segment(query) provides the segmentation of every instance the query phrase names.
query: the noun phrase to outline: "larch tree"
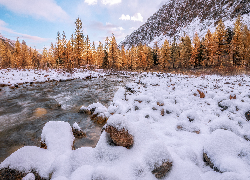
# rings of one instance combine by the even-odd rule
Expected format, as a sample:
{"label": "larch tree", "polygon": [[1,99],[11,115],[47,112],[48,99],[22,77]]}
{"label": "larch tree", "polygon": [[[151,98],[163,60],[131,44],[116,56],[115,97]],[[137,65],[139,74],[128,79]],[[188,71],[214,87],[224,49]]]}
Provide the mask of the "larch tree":
{"label": "larch tree", "polygon": [[121,47],[120,57],[122,61],[122,69],[125,69],[125,71],[128,67],[128,61],[125,48],[123,44]]}
{"label": "larch tree", "polygon": [[97,48],[96,57],[96,61],[97,65],[96,63],[97,67],[101,67],[102,65],[103,60],[104,56],[104,52],[103,45],[99,40],[99,44]]}
{"label": "larch tree", "polygon": [[16,68],[20,68],[21,54],[21,45],[18,39],[18,37],[15,43],[14,51],[14,55],[12,63],[12,67]]}
{"label": "larch tree", "polygon": [[117,62],[118,58],[118,47],[114,34],[112,34],[111,40],[109,44],[108,58],[109,64],[109,69],[115,69],[119,67],[120,65],[119,63],[121,62]]}
{"label": "larch tree", "polygon": [[63,53],[64,49],[62,41],[60,32],[57,32],[57,36],[55,48],[55,55],[56,63],[57,67],[62,65],[63,59]]}
{"label": "larch tree", "polygon": [[178,60],[179,56],[178,57],[179,53],[178,50],[178,46],[176,42],[176,37],[174,37],[174,40],[171,46],[171,58],[170,65],[171,63],[171,68],[176,68],[177,67],[176,62]]}
{"label": "larch tree", "polygon": [[75,40],[74,47],[75,57],[76,61],[75,66],[78,67],[82,64],[83,64],[83,60],[82,56],[84,48],[84,40],[82,26],[82,22],[79,17],[76,19],[75,26],[76,24],[75,35]]}
{"label": "larch tree", "polygon": [[1,65],[0,63],[1,68],[7,68],[11,67],[12,54],[10,48],[9,49],[9,44],[1,40],[0,41],[0,55]]}
{"label": "larch tree", "polygon": [[154,65],[158,65],[159,64],[158,60],[159,62],[160,50],[158,44],[157,40],[155,43],[154,41],[153,52]]}
{"label": "larch tree", "polygon": [[243,41],[244,41],[243,37],[242,25],[241,18],[239,15],[235,23],[234,30],[234,34],[233,38],[231,42],[231,46],[233,59],[233,64],[237,66],[238,66],[242,65],[243,59],[244,46]]}
{"label": "larch tree", "polygon": [[86,39],[84,43],[84,47],[83,54],[84,61],[83,65],[92,65],[91,52],[92,54],[91,49],[91,47],[90,40],[87,34]]}
{"label": "larch tree", "polygon": [[93,64],[95,69],[97,66],[97,59],[96,61],[97,57],[96,59],[97,55],[97,53],[95,45],[95,44],[94,40],[91,47],[91,52],[92,66]]}
{"label": "larch tree", "polygon": [[204,49],[204,59],[202,63],[202,66],[206,66],[204,67],[210,66],[212,65],[214,61],[213,58],[213,39],[211,31],[208,28],[207,34],[206,32],[204,43],[203,41]]}
{"label": "larch tree", "polygon": [[190,66],[198,67],[197,66],[199,65],[199,60],[198,55],[199,57],[201,43],[197,32],[196,32],[194,36],[193,43],[192,53],[191,55],[190,62]]}
{"label": "larch tree", "polygon": [[243,30],[243,55],[244,64],[247,68],[248,67],[250,66],[250,32],[247,26],[248,25],[244,25]]}
{"label": "larch tree", "polygon": [[40,66],[42,69],[47,69],[48,65],[48,52],[46,47],[43,48],[43,49],[41,61]]}
{"label": "larch tree", "polygon": [[164,43],[161,48],[160,51],[159,66],[162,68],[160,69],[165,69],[170,67],[171,55],[171,48],[167,39],[164,42]]}
{"label": "larch tree", "polygon": [[179,58],[180,60],[179,67],[186,68],[190,67],[189,66],[189,61],[191,57],[192,49],[190,37],[187,35],[183,38],[182,36],[181,41],[181,42],[179,46],[180,46],[180,58]]}
{"label": "larch tree", "polygon": [[27,64],[28,54],[28,46],[27,46],[25,41],[23,39],[21,46],[21,54],[20,61],[20,65],[22,68],[26,68]]}
{"label": "larch tree", "polygon": [[221,19],[218,23],[214,36],[214,38],[216,57],[217,60],[216,65],[219,66],[223,65],[225,59],[227,54],[227,44],[226,31],[225,26],[222,20]]}
{"label": "larch tree", "polygon": [[109,60],[108,56],[109,50],[109,46],[110,42],[108,37],[106,37],[105,41],[104,50],[104,54],[102,64],[102,68],[106,69],[109,68]]}

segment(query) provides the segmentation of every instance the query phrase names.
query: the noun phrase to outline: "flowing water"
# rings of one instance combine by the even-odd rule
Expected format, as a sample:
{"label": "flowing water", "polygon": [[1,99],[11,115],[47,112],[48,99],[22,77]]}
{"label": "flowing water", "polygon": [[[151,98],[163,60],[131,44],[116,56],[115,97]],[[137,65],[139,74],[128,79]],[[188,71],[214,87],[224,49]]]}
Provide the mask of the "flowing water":
{"label": "flowing water", "polygon": [[81,128],[87,135],[87,137],[82,139],[76,139],[75,144],[75,148],[83,147],[84,146],[95,147],[99,139],[102,126],[93,123],[87,115],[78,112],[82,105],[87,106],[95,102],[99,102],[108,107],[112,100],[115,92],[122,86],[132,80],[127,76],[112,75],[103,77],[88,79],[79,79],[63,82],[59,82],[55,81],[51,82],[39,83],[29,84],[31,83],[24,84],[14,89],[7,87],[2,88],[0,92],[0,162],[1,162],[16,150],[24,146],[40,146],[40,139],[43,127],[49,121],[62,121],[69,122],[72,127],[74,122],[77,122]]}

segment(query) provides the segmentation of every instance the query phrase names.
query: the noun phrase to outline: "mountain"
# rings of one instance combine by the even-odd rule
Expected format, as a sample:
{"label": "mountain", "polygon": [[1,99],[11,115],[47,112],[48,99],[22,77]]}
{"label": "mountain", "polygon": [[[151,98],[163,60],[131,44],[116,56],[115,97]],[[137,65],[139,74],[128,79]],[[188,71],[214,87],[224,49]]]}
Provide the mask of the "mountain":
{"label": "mountain", "polygon": [[177,39],[186,34],[192,38],[196,31],[201,38],[205,35],[208,29],[212,32],[214,32],[216,26],[220,19],[222,19],[226,27],[234,28],[234,23],[239,14],[242,16],[243,22],[245,24],[250,25],[250,0],[184,0],[169,0],[155,13],[151,17],[147,19],[146,23],[141,26],[130,35],[125,38],[120,44],[125,46],[127,49],[133,45],[138,45],[139,43],[146,44],[153,46],[154,42],[163,43],[165,39],[173,40],[174,35]]}
{"label": "mountain", "polygon": [[7,43],[9,45],[10,49],[14,50],[15,45],[15,41],[8,39],[1,35],[1,32],[0,35],[0,41],[4,42],[2,43]]}

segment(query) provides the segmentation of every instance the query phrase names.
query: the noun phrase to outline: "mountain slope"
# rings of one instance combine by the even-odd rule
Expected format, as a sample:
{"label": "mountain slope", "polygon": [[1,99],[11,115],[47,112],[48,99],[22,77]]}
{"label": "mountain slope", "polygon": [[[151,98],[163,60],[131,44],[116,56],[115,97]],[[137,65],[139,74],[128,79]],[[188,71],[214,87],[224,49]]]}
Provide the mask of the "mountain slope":
{"label": "mountain slope", "polygon": [[119,45],[125,45],[127,48],[140,43],[145,44],[153,45],[153,42],[157,41],[161,44],[166,38],[171,40],[174,36],[179,37],[185,34],[189,35],[192,38],[196,31],[200,36],[204,36],[208,29],[212,31],[214,30],[219,20],[222,19],[226,26],[233,27],[234,21],[240,13],[243,18],[244,24],[250,25],[250,0],[185,0],[169,0],[154,14],[139,28],[130,35],[125,38]]}

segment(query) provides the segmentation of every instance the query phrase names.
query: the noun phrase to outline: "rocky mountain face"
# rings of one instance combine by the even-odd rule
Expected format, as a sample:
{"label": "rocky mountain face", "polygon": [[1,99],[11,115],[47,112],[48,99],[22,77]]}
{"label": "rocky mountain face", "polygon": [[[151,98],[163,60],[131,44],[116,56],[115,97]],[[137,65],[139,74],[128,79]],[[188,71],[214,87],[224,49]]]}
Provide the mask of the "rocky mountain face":
{"label": "rocky mountain face", "polygon": [[138,45],[139,43],[146,44],[152,46],[156,40],[160,44],[162,44],[166,38],[171,41],[175,35],[176,39],[187,34],[192,38],[196,31],[201,37],[205,35],[208,29],[213,32],[216,26],[220,19],[222,19],[226,27],[230,27],[233,28],[235,20],[239,14],[241,15],[244,23],[249,27],[250,23],[250,0],[169,0],[154,14],[140,27],[136,30],[130,35],[125,38],[120,44],[128,48],[134,45]]}
{"label": "rocky mountain face", "polygon": [[15,45],[15,41],[11,40],[6,38],[0,34],[0,41],[3,41],[1,42],[6,43],[13,49]]}

